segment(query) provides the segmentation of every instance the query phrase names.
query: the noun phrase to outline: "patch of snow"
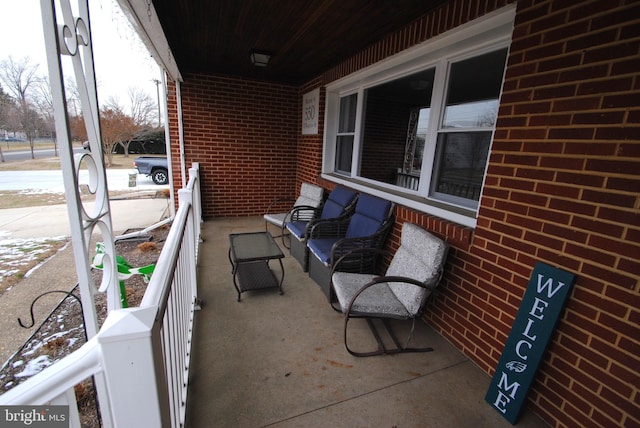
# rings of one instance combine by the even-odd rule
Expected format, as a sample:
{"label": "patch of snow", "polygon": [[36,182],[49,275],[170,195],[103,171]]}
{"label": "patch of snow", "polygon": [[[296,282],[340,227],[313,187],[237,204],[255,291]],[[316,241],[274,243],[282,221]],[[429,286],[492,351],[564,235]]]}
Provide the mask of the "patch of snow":
{"label": "patch of snow", "polygon": [[[69,238],[64,236],[59,236],[47,238],[33,238],[29,239],[11,238],[6,238],[8,232],[4,231],[0,231],[0,279],[11,276],[21,272],[22,268],[31,264],[43,254],[49,251],[53,247],[67,240]],[[38,267],[42,265],[42,262],[35,267],[29,270],[25,276],[29,276]],[[64,248],[69,244],[67,243]]]}
{"label": "patch of snow", "polygon": [[52,364],[52,363],[48,355],[42,355],[30,361],[25,367],[23,371],[15,375],[15,377],[30,377],[38,373],[44,369]]}
{"label": "patch of snow", "polygon": [[43,339],[44,344],[45,343],[49,343],[48,342],[62,337],[62,338],[66,335],[68,335],[75,331],[79,330],[83,330],[85,329],[81,326],[82,327],[75,327],[69,330],[61,331],[53,334]]}
{"label": "patch of snow", "polygon": [[[49,257],[26,272],[25,277],[25,278],[29,277],[32,273],[52,259],[53,255]],[[58,249],[58,253],[64,250],[70,245],[70,241],[69,240],[66,244]],[[67,239],[64,237],[56,237],[52,239],[57,240],[57,241]]]}

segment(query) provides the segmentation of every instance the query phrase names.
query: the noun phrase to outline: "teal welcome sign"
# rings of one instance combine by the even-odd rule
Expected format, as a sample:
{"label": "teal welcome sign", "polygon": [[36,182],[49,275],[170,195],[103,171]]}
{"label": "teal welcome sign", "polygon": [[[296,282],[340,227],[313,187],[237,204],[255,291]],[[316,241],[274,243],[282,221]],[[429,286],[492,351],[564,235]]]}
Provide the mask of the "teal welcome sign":
{"label": "teal welcome sign", "polygon": [[530,387],[553,332],[575,278],[572,274],[539,262],[535,266],[524,296],[486,396],[485,400],[506,418],[512,424],[516,423]]}

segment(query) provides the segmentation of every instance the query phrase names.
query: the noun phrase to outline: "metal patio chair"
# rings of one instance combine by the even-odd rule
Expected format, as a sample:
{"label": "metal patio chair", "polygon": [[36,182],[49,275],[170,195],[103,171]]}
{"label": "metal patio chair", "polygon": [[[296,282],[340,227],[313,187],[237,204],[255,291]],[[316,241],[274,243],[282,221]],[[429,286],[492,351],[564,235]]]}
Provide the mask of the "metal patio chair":
{"label": "metal patio chair", "polygon": [[[448,250],[448,244],[415,224],[403,223],[400,246],[395,253],[384,276],[380,276],[374,273],[352,273],[339,271],[341,260],[336,261],[331,274],[330,293],[335,293],[336,301],[331,303],[334,309],[344,314],[344,341],[347,351],[351,354],[359,357],[406,352],[429,352],[434,348],[410,348],[409,344],[415,325],[415,320],[420,317],[430,296],[441,281]],[[365,318],[378,344],[378,350],[367,352],[356,352],[349,347],[347,335],[348,323],[351,318]],[[401,344],[394,334],[388,321],[389,319],[412,320],[411,329],[405,342]],[[383,342],[373,320],[381,320],[395,347],[387,348]],[[352,253],[365,252],[388,253],[378,249],[353,249]]]}
{"label": "metal patio chair", "polygon": [[329,195],[324,203],[320,216],[318,218],[307,221],[303,220],[292,221],[288,222],[286,226],[291,238],[290,253],[300,264],[304,272],[308,272],[308,249],[306,243],[310,228],[318,221],[337,220],[347,218],[353,214],[357,197],[357,192],[342,186],[337,186]]}
{"label": "metal patio chair", "polygon": [[[265,221],[265,231],[269,230],[269,224],[276,226],[280,230],[279,234],[273,237],[282,237],[283,246],[289,247],[285,239],[287,235],[286,230],[287,223],[291,221],[308,221],[313,219],[318,216],[324,200],[324,188],[307,182],[303,182],[300,189],[300,193],[297,199],[289,198],[278,198],[272,201],[263,217]],[[290,202],[291,206],[287,212],[272,212],[274,207],[281,206],[285,202]]]}
{"label": "metal patio chair", "polygon": [[[382,248],[393,223],[393,211],[394,205],[389,201],[367,194],[359,194],[354,213],[351,217],[337,220],[318,221],[310,228],[307,243],[309,250],[309,275],[321,288],[329,299],[329,287],[331,270],[335,261],[354,248]],[[376,254],[354,254],[342,261],[341,270],[352,272],[368,271],[374,268],[378,258]]]}

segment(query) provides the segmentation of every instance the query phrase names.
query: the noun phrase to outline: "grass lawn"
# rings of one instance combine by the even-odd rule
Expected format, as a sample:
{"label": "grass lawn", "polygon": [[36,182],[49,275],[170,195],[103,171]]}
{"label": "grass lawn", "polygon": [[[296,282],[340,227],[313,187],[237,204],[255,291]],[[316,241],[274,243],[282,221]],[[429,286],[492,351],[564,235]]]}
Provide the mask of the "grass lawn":
{"label": "grass lawn", "polygon": [[[47,205],[56,204],[65,204],[65,195],[60,193],[26,194],[20,191],[0,191],[0,209]],[[49,157],[17,161],[12,161],[0,162],[0,171],[54,170],[61,169],[59,157]],[[113,154],[113,164],[109,169],[133,169],[133,159],[138,155],[130,155],[129,157],[119,154]],[[4,154],[9,151],[30,150],[29,142],[0,142]],[[53,143],[50,141],[47,142],[39,141],[33,147],[37,149],[53,148]],[[109,192],[113,196],[115,192]],[[93,198],[91,194],[88,198]]]}

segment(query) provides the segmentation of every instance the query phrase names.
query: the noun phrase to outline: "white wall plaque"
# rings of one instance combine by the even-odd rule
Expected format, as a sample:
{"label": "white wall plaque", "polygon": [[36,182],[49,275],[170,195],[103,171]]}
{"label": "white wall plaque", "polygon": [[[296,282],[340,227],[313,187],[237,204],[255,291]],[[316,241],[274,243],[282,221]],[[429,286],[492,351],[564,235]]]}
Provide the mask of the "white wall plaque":
{"label": "white wall plaque", "polygon": [[318,125],[319,103],[320,89],[318,88],[303,95],[302,118],[302,134],[307,135],[318,134]]}

